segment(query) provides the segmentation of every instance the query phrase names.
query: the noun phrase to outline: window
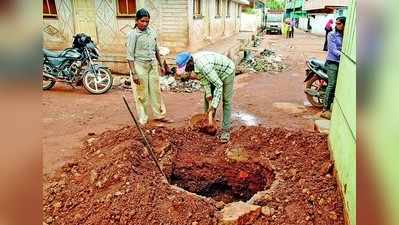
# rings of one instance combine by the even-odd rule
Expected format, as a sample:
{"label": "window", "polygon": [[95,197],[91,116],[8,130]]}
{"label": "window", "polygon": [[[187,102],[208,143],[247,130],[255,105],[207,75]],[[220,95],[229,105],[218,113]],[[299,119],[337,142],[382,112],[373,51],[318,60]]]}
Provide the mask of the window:
{"label": "window", "polygon": [[43,0],[43,16],[46,17],[57,17],[57,12],[56,7],[55,0]]}
{"label": "window", "polygon": [[220,8],[221,4],[221,1],[219,0],[215,0],[216,6],[215,4],[216,10],[216,17],[220,17],[221,15],[221,6]]}
{"label": "window", "polygon": [[194,17],[198,17],[201,16],[201,0],[192,0],[194,1],[193,4],[193,9]]}
{"label": "window", "polygon": [[134,17],[136,13],[136,0],[117,0],[117,11],[118,9],[117,15],[121,17]]}
{"label": "window", "polygon": [[226,14],[227,17],[230,17],[230,7],[231,3],[230,5],[230,0],[227,0]]}

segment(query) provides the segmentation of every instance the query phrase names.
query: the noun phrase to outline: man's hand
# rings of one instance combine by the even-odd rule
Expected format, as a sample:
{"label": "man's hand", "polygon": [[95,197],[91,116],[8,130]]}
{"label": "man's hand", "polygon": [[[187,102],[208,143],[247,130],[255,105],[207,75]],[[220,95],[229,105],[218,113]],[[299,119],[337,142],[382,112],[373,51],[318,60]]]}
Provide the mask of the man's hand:
{"label": "man's hand", "polygon": [[164,69],[161,65],[160,68],[160,75],[163,76],[164,76],[166,71],[165,72],[165,67]]}
{"label": "man's hand", "polygon": [[140,85],[140,80],[137,75],[132,74],[132,77],[133,81],[136,85]]}

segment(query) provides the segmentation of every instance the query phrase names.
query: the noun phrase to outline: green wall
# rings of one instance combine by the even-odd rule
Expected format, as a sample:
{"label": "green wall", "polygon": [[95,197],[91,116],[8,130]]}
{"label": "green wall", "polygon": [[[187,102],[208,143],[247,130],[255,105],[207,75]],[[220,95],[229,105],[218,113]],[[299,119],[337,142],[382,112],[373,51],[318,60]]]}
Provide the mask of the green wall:
{"label": "green wall", "polygon": [[345,205],[349,223],[352,225],[356,225],[356,0],[352,0],[352,2],[348,12],[348,16],[344,35],[343,46],[336,90],[336,96],[334,101],[329,140],[336,169],[342,192],[343,192]]}

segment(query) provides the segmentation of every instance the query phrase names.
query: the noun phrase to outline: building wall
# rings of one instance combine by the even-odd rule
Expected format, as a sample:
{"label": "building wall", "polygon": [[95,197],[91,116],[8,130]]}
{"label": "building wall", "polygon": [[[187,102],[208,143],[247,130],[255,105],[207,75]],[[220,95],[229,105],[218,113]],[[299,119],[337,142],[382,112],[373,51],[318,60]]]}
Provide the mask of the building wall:
{"label": "building wall", "polygon": [[194,1],[190,0],[188,7],[189,40],[188,49],[192,51],[197,50],[217,41],[229,36],[233,35],[239,31],[240,22],[240,18],[237,17],[239,4],[235,3],[237,2],[230,1],[230,15],[231,16],[227,17],[227,0],[221,0],[221,13],[220,17],[216,16],[216,0],[205,0],[201,1],[202,5],[202,17],[198,18],[194,18],[193,11],[193,2]]}
{"label": "building wall", "polygon": [[327,6],[348,6],[350,2],[350,0],[308,0],[304,2],[303,6],[303,10],[312,10],[323,9]]}
{"label": "building wall", "polygon": [[[126,73],[128,68],[126,62],[126,37],[128,32],[134,27],[135,19],[132,17],[117,17],[117,0],[55,0],[57,8],[58,18],[43,18],[43,47],[55,50],[60,50],[71,46],[74,34],[81,32],[89,34],[98,46],[101,52],[101,60],[115,72]],[[137,9],[141,8],[145,8],[151,13],[150,27],[157,31],[158,37],[159,45],[167,47],[174,53],[185,50],[195,51],[207,45],[234,34],[239,31],[240,18],[237,18],[238,10],[238,3],[230,1],[230,17],[226,18],[227,14],[226,10],[227,4],[227,0],[222,0],[221,9],[221,17],[215,18],[216,13],[215,0],[202,0],[202,6],[203,18],[193,19],[193,0],[136,0]]]}
{"label": "building wall", "polygon": [[325,14],[319,13],[321,14],[310,14],[310,18],[309,16],[310,22],[310,26],[312,27],[311,32],[311,33],[321,35],[325,35],[325,26],[329,19],[331,19],[335,20],[335,15],[333,14]]}
{"label": "building wall", "polygon": [[159,19],[160,23],[159,36],[160,45],[170,48],[173,52],[177,52],[186,49],[189,43],[189,30],[188,25],[189,21],[187,19],[189,15],[188,10],[188,0],[162,0],[160,4],[162,4],[162,7],[160,7],[160,15]]}
{"label": "building wall", "polygon": [[344,36],[342,52],[340,63],[336,92],[336,96],[334,100],[329,140],[333,158],[334,160],[339,182],[344,198],[347,222],[352,225],[356,225],[356,5],[355,0],[352,1],[349,12]]}

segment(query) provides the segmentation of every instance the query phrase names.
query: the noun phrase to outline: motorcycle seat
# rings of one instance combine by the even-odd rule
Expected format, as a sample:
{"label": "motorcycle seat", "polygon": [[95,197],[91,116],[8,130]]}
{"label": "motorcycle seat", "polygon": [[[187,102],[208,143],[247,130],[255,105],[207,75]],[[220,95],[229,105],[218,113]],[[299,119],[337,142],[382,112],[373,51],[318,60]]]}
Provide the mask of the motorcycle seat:
{"label": "motorcycle seat", "polygon": [[313,59],[309,59],[309,62],[310,66],[314,67],[312,68],[320,69],[324,72],[326,72],[326,70],[325,65],[324,67],[325,62],[320,60],[315,59],[311,58]]}
{"label": "motorcycle seat", "polygon": [[53,57],[56,58],[56,57],[60,57],[60,56],[62,52],[56,52],[48,50],[44,48],[43,47],[43,52],[45,56],[49,57]]}

